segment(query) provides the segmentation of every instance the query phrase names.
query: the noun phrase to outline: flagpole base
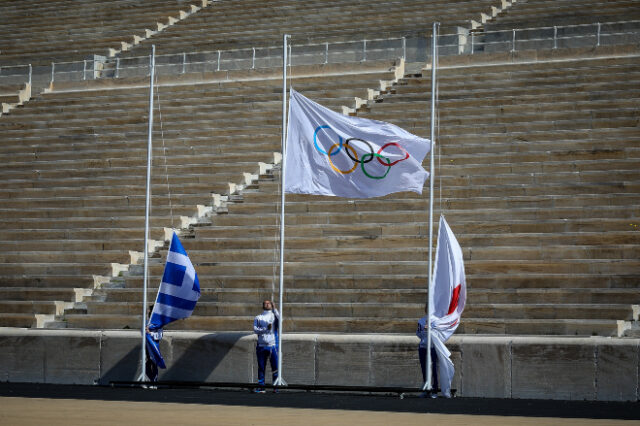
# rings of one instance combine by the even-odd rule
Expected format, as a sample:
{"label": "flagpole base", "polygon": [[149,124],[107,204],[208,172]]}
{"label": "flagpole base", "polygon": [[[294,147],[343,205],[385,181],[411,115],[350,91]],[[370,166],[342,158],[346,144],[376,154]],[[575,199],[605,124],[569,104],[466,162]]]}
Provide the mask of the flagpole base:
{"label": "flagpole base", "polygon": [[288,386],[287,382],[283,379],[283,378],[279,377],[273,382],[273,386]]}

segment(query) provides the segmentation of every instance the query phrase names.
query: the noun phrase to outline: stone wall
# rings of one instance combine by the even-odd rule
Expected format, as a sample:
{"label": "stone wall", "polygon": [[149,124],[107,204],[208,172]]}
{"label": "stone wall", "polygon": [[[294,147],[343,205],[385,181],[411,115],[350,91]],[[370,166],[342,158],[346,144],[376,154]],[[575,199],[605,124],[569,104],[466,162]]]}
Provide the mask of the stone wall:
{"label": "stone wall", "polygon": [[[453,386],[460,396],[479,397],[586,400],[638,400],[640,339],[548,337],[472,336],[461,335],[452,338],[448,343],[456,369]],[[0,381],[72,384],[106,384],[115,380],[135,380],[139,371],[140,340],[136,331],[88,331],[21,329],[0,329]],[[283,371],[285,380],[290,384],[419,387],[421,382],[417,352],[417,338],[411,336],[385,335],[291,334],[284,337]],[[254,355],[255,337],[247,333],[220,333],[166,332],[161,346],[168,368],[161,371],[160,380],[255,383],[257,374]]]}

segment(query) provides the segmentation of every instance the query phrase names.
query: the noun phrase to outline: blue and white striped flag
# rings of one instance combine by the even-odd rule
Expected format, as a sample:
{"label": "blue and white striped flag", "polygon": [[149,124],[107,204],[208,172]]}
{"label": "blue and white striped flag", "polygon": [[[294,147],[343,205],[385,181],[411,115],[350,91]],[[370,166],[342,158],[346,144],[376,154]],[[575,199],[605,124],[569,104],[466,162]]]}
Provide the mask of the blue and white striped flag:
{"label": "blue and white striped flag", "polygon": [[191,316],[200,295],[200,288],[197,275],[191,262],[177,235],[174,232],[168,253],[163,277],[149,322],[149,330],[156,330],[171,322]]}
{"label": "blue and white striped flag", "polygon": [[159,344],[159,340],[155,340],[150,334],[151,333],[146,333],[146,344],[147,352],[151,361],[157,365],[157,367],[164,369],[166,368],[166,364],[161,354]]}

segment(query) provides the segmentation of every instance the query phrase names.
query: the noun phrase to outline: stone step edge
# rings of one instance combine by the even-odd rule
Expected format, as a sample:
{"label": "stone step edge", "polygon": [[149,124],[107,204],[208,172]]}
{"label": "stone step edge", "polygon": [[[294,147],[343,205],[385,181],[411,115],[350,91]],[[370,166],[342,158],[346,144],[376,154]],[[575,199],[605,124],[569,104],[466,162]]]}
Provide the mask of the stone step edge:
{"label": "stone step edge", "polygon": [[[148,254],[150,258],[156,255],[171,241],[174,232],[178,235],[188,235],[193,232],[191,228],[201,222],[211,223],[211,216],[218,214],[218,209],[225,215],[229,196],[213,193],[211,205],[197,205],[197,213],[190,217],[180,216],[180,226],[176,229],[164,227],[164,235],[162,240],[148,240]],[[84,300],[93,296],[95,290],[113,287],[122,287],[121,276],[129,274],[132,267],[138,265],[144,258],[145,253],[129,250],[130,260],[129,264],[111,263],[111,272],[110,276],[92,275],[93,287],[89,289],[76,289],[76,295],[74,303],[64,308],[58,317],[64,317],[67,310],[82,309],[84,304]],[[242,191],[245,186],[250,185],[262,174],[268,173],[273,168],[273,164],[259,163],[260,174],[256,175],[244,173],[244,183],[229,183],[229,195]],[[36,321],[36,328],[45,328],[47,323],[58,323],[57,318],[43,318]],[[279,158],[274,155],[274,163]]]}
{"label": "stone step edge", "polygon": [[[251,186],[258,181],[260,177],[272,171],[282,160],[282,153],[274,153],[273,163],[259,163],[260,172],[256,175],[244,173],[245,180],[243,184],[235,184],[229,183],[229,195],[213,194],[213,207],[198,205],[198,213],[193,217],[185,219],[181,218],[181,228],[177,233],[184,232],[190,229],[192,225],[204,220],[211,222],[210,218],[213,214],[226,213],[229,197],[236,193],[241,194],[243,189]],[[105,276],[93,275],[93,290],[114,286],[121,287],[121,282],[112,282],[113,278],[118,278],[123,274],[129,275],[131,267],[138,264],[140,259],[144,258],[144,253],[130,251],[131,263],[125,265],[115,263],[111,263],[112,271],[111,276]],[[375,99],[379,94],[395,83],[404,76],[404,59],[400,59],[392,68],[394,75],[393,81],[379,81],[379,90],[369,89],[367,100],[356,98],[356,108],[342,107],[343,115],[357,114],[357,109]],[[153,241],[150,245],[150,255],[156,254],[172,237],[173,230],[164,227],[164,241]],[[83,297],[74,304],[81,307]],[[40,328],[44,327],[44,320],[37,323]],[[204,4],[208,0],[201,0]],[[92,293],[86,295],[91,297]]]}

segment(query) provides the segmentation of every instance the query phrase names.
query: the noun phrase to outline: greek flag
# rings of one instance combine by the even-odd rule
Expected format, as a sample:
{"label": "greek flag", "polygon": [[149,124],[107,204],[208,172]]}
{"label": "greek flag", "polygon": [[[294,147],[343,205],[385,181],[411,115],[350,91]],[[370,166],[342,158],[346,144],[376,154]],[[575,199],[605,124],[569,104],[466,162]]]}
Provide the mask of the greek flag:
{"label": "greek flag", "polygon": [[149,358],[160,368],[166,369],[166,365],[164,360],[161,354],[159,345],[159,341],[155,340],[149,333],[146,333],[146,343],[147,353],[149,354]]}
{"label": "greek flag", "polygon": [[191,316],[200,295],[200,288],[197,275],[193,266],[177,235],[174,233],[172,238],[163,276],[152,313],[149,322],[149,330],[156,330],[171,322]]}

